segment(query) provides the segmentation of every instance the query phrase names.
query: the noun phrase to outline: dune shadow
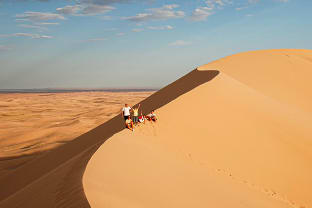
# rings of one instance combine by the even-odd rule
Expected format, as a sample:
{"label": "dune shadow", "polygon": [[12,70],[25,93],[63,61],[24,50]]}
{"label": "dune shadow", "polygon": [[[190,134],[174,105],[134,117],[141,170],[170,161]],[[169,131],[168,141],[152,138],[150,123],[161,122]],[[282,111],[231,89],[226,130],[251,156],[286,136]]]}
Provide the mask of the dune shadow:
{"label": "dune shadow", "polygon": [[[124,129],[124,121],[120,114],[105,123],[78,137],[70,142],[42,155],[23,166],[17,169],[5,177],[0,179],[1,188],[0,193],[0,207],[16,207],[16,201],[23,203],[23,207],[64,207],[68,208],[73,207],[90,207],[83,190],[82,179],[84,172],[89,160],[99,147],[110,137]],[[200,71],[196,69],[169,85],[163,88],[141,102],[143,113],[149,113],[152,109],[157,109],[167,104],[182,95],[190,91],[198,86],[210,81],[220,73],[216,70]],[[31,199],[36,195],[36,200]],[[54,193],[54,197],[50,196]]]}
{"label": "dune shadow", "polygon": [[141,102],[140,103],[142,107],[143,113],[146,114],[150,112],[151,110],[155,110],[165,105],[174,100],[180,96],[190,91],[198,86],[207,82],[211,80],[216,77],[219,73],[217,70],[199,71],[196,69],[189,73],[172,83],[153,94]]}

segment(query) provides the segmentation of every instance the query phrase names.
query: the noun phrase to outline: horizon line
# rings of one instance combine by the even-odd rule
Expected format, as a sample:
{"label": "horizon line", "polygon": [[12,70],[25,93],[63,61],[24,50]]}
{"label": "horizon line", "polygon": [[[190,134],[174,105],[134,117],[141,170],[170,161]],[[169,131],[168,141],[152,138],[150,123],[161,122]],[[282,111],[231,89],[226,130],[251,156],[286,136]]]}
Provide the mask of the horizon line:
{"label": "horizon line", "polygon": [[32,88],[18,89],[20,88],[12,89],[0,89],[0,93],[56,93],[75,92],[139,92],[152,91],[156,91],[160,89],[161,88],[118,88],[114,87],[116,88]]}

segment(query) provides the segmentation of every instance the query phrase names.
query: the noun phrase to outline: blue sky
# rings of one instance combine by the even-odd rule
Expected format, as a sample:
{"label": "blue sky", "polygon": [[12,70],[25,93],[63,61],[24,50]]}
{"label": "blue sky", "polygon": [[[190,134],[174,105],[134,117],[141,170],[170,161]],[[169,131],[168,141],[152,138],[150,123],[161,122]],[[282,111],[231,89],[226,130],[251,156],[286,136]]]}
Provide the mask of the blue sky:
{"label": "blue sky", "polygon": [[78,87],[96,88],[105,87],[163,87],[196,67],[214,60],[234,53],[251,50],[278,48],[312,48],[312,1],[308,0],[183,0],[176,1],[152,0],[49,0],[0,0],[0,89],[61,87],[59,88]]}

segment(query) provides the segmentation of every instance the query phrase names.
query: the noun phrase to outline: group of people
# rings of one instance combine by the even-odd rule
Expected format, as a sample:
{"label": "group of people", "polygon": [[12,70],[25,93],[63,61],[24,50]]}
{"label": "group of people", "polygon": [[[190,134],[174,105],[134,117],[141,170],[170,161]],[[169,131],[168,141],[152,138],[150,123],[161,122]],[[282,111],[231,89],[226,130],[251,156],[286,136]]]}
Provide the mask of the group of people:
{"label": "group of people", "polygon": [[[156,114],[155,114],[153,109],[148,115],[143,115],[142,110],[140,114],[139,111],[139,110],[141,106],[140,104],[136,107],[131,107],[127,104],[124,105],[126,106],[122,108],[122,117],[124,118],[126,127],[127,128],[132,131],[134,131],[134,126],[140,123],[145,123],[145,120],[156,122],[157,120]],[[132,114],[132,119],[131,116],[131,112]]]}

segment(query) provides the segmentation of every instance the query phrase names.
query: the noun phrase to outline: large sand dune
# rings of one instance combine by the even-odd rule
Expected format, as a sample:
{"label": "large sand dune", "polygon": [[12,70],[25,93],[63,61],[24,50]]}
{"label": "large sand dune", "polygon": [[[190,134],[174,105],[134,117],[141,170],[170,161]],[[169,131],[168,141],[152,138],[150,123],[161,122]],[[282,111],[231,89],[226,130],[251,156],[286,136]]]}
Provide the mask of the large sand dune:
{"label": "large sand dune", "polygon": [[279,208],[286,207],[307,208],[312,207],[311,189],[312,185],[312,150],[312,104],[312,50],[270,50],[243,53],[227,57],[200,67],[141,102],[145,113],[155,108],[159,119],[157,123],[142,125],[132,132],[123,129],[122,119],[120,115],[91,131],[20,168],[4,179],[0,179],[1,188],[0,197],[0,207],[95,207],[210,207],[261,208],[266,207]]}

